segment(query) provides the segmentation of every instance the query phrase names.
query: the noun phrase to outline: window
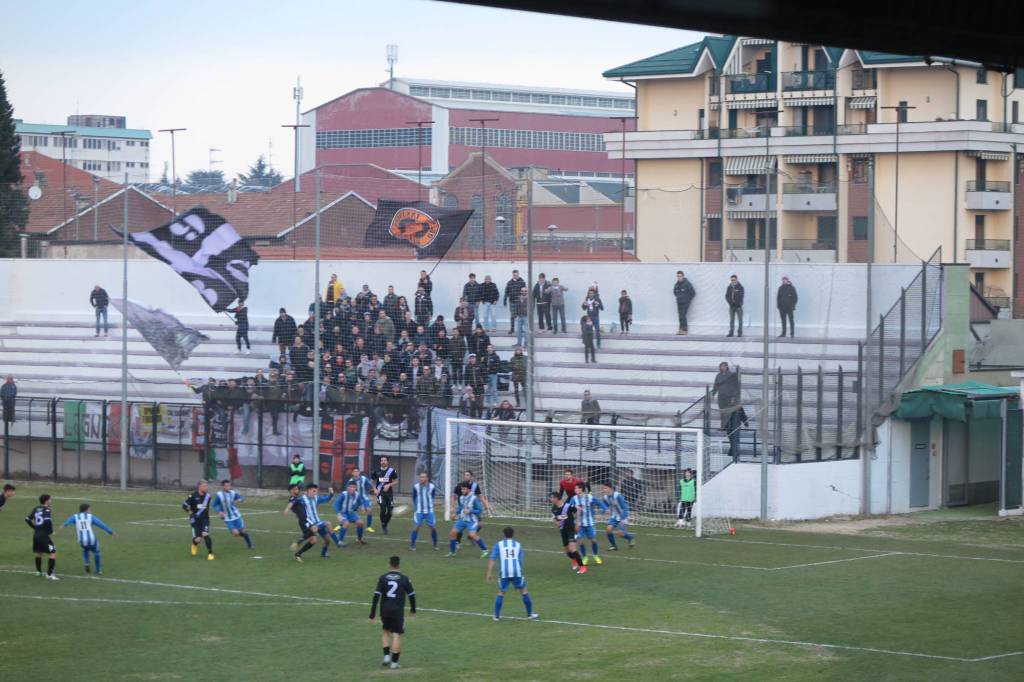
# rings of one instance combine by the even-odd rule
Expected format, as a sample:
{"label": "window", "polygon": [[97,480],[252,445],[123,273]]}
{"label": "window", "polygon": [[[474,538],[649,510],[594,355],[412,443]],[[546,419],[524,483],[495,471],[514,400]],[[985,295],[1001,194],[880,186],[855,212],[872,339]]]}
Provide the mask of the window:
{"label": "window", "polygon": [[127,140],[126,142],[125,140],[125,145],[129,147],[135,146],[135,141],[131,140]]}
{"label": "window", "polygon": [[722,183],[722,161],[710,161],[708,167],[708,179],[706,183],[708,187],[719,187]]}
{"label": "window", "polygon": [[722,239],[722,223],[721,218],[707,218],[707,240],[710,242],[720,242]]}
{"label": "window", "polygon": [[470,99],[471,95],[470,90],[466,89],[457,89],[453,88],[451,91],[451,98],[456,99]]}
{"label": "window", "polygon": [[[605,151],[603,135],[599,133],[579,133],[555,131],[541,131],[498,129],[489,128],[482,130],[476,127],[454,127],[450,129],[450,144],[478,147],[482,143],[489,147],[502,148],[547,149],[551,150],[601,152]],[[318,138],[324,133],[318,133]]]}
{"label": "window", "polygon": [[102,147],[103,141],[99,139],[93,138],[83,138],[83,148],[88,149],[101,149]]}
{"label": "window", "polygon": [[449,88],[444,88],[430,87],[429,92],[430,96],[436,98],[447,98],[451,97],[451,92]]}
{"label": "window", "polygon": [[1011,103],[1011,123],[1019,123],[1019,101],[1015,101]]}
{"label": "window", "polygon": [[149,163],[147,162],[141,162],[140,165],[143,168],[149,168]]}
{"label": "window", "polygon": [[908,101],[900,101],[898,104],[899,108],[897,110],[897,121],[900,123],[904,123],[908,122]]}
{"label": "window", "polygon": [[121,170],[121,161],[111,161],[107,163],[107,168],[108,172],[113,172]]}
{"label": "window", "polygon": [[125,167],[128,168],[134,168],[135,166],[135,162],[125,162]]}
{"label": "window", "polygon": [[854,241],[866,241],[868,236],[868,218],[866,217],[853,217],[852,235]]}
{"label": "window", "polygon": [[[513,248],[515,244],[515,224],[512,199],[506,194],[499,195],[495,202],[495,206],[496,212],[495,221],[496,243],[498,248],[509,249]],[[498,217],[504,218],[502,221],[497,220]]]}
{"label": "window", "polygon": [[868,181],[868,169],[869,159],[863,158],[856,158],[851,161],[851,177],[853,182],[857,184],[866,184]]}
{"label": "window", "polygon": [[316,135],[316,148],[321,149],[354,148],[399,147],[408,147],[424,145],[430,145],[432,140],[432,132],[430,128],[406,128],[318,131]]}
{"label": "window", "polygon": [[976,120],[981,121],[988,121],[987,108],[987,100],[982,99],[978,99],[976,102]]}
{"label": "window", "polygon": [[976,215],[974,228],[975,232],[974,238],[979,242],[984,242],[985,238],[985,215]]}
{"label": "window", "polygon": [[976,70],[976,84],[987,84],[987,73],[986,69],[982,67]]}
{"label": "window", "polygon": [[142,147],[149,147],[149,141],[140,141],[139,145]]}
{"label": "window", "polygon": [[443,204],[444,207],[450,209],[458,209],[459,205],[459,201],[457,196],[450,194],[448,194],[444,197]]}
{"label": "window", "polygon": [[470,208],[473,212],[469,222],[470,234],[469,236],[470,246],[474,248],[482,248],[484,237],[483,222],[482,201],[480,195],[473,195],[470,204]]}

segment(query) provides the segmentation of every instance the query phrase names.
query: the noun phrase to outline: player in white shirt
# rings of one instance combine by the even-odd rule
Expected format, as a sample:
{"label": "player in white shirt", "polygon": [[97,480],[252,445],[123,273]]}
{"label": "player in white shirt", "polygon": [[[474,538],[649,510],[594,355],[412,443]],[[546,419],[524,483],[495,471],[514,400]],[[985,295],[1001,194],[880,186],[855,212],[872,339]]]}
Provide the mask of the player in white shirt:
{"label": "player in white shirt", "polygon": [[410,550],[415,551],[420,526],[425,524],[430,527],[433,550],[438,551],[438,538],[436,528],[436,518],[434,507],[438,491],[435,485],[430,481],[429,476],[426,472],[420,472],[419,481],[413,486],[412,495],[412,500],[414,507],[414,527],[412,532]]}
{"label": "player in white shirt", "polygon": [[521,543],[513,539],[514,531],[513,527],[506,527],[503,531],[504,538],[495,544],[492,549],[486,577],[488,583],[492,581],[495,564],[499,564],[499,585],[494,607],[494,622],[499,620],[505,594],[508,590],[510,585],[521,592],[528,619],[536,619],[540,616],[533,611],[532,601],[528,593],[523,568],[524,551]]}
{"label": "player in white shirt", "polygon": [[114,537],[114,531],[101,520],[91,513],[91,506],[84,502],[80,507],[80,512],[72,515],[65,521],[62,527],[74,525],[79,543],[82,549],[85,573],[90,573],[89,553],[93,552],[96,574],[101,575],[101,558],[98,539],[93,529],[97,527]]}

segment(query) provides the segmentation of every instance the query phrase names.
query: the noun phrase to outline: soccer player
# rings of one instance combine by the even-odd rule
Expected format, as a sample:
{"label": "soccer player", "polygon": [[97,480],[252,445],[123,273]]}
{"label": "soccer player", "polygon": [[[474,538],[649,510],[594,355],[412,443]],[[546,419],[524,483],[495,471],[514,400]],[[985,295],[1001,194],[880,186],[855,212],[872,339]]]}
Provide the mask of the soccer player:
{"label": "soccer player", "polygon": [[693,470],[689,468],[683,470],[683,477],[679,480],[680,494],[680,501],[678,507],[677,517],[688,525],[692,522],[692,508],[696,498],[696,482]]}
{"label": "soccer player", "polygon": [[479,517],[482,512],[482,507],[479,497],[466,487],[466,492],[459,498],[458,509],[458,519],[452,527],[449,538],[450,542],[450,552],[447,556],[453,559],[456,555],[457,537],[459,533],[464,532],[468,533],[470,539],[482,550],[481,558],[486,558],[488,554],[486,545],[479,537]]}
{"label": "soccer player", "polygon": [[329,523],[320,518],[317,506],[329,502],[334,496],[335,492],[332,486],[327,495],[320,495],[318,486],[314,483],[309,483],[306,487],[306,494],[300,499],[305,508],[305,518],[308,525],[313,531],[321,537],[323,545],[320,553],[321,558],[327,558],[331,539],[339,543],[337,535],[331,532]]}
{"label": "soccer player", "polygon": [[92,514],[90,505],[82,502],[79,513],[73,514],[63,523],[62,528],[73,524],[75,526],[79,543],[82,549],[84,568],[85,573],[90,573],[89,555],[91,551],[94,556],[96,575],[101,575],[101,558],[98,539],[93,529],[94,526],[106,531],[109,535],[114,536],[115,532],[98,518]]}
{"label": "soccer player", "polygon": [[582,564],[582,558],[577,549],[575,538],[575,520],[576,510],[570,499],[563,502],[561,490],[551,492],[549,497],[552,507],[553,520],[559,529],[563,546],[566,554],[571,560],[573,570],[584,575],[587,571],[586,566]]}
{"label": "soccer player", "polygon": [[242,514],[238,509],[237,504],[243,502],[245,498],[232,489],[232,483],[228,478],[221,481],[222,489],[215,494],[213,501],[213,509],[218,513],[233,536],[241,536],[249,549],[254,548],[250,536],[245,530]]}
{"label": "soccer player", "polygon": [[572,498],[575,494],[575,490],[576,486],[581,484],[586,485],[585,481],[576,477],[572,469],[566,468],[563,473],[563,476],[559,483],[560,500],[562,495],[568,499]]}
{"label": "soccer player", "polygon": [[11,484],[4,484],[2,494],[0,494],[0,510],[1,512],[8,499],[15,495],[16,487]]}
{"label": "soccer player", "polygon": [[499,585],[494,607],[494,622],[499,620],[503,602],[504,594],[508,591],[509,585],[520,591],[527,614],[527,618],[533,620],[538,618],[539,614],[533,612],[532,601],[527,591],[523,568],[524,551],[521,543],[513,539],[514,531],[513,527],[506,527],[503,531],[504,539],[498,542],[493,546],[486,576],[486,582],[491,583],[494,566],[499,562]]}
{"label": "soccer player", "polygon": [[599,547],[596,536],[595,508],[605,509],[604,504],[593,495],[586,491],[583,483],[578,483],[575,488],[575,495],[570,502],[577,510],[577,515],[575,528],[579,551],[583,558],[583,564],[588,566],[590,558],[587,554],[586,545],[586,539],[590,539],[594,562],[599,565],[603,563],[599,553]]}
{"label": "soccer player", "polygon": [[335,543],[340,547],[346,546],[344,539],[350,523],[355,523],[358,543],[362,545],[366,544],[363,539],[364,523],[358,514],[360,509],[370,510],[371,502],[357,488],[356,481],[350,479],[347,484],[347,488],[338,497],[333,506],[340,524],[335,529]]}
{"label": "soccer player", "polygon": [[400,667],[399,662],[401,643],[401,636],[404,632],[404,610],[406,597],[408,597],[410,606],[410,618],[414,618],[416,611],[415,591],[409,578],[398,571],[401,559],[396,555],[389,558],[390,571],[379,577],[373,598],[369,618],[370,624],[374,623],[377,607],[379,602],[382,628],[383,665],[395,670]]}
{"label": "soccer player", "polygon": [[393,488],[398,481],[398,472],[390,466],[388,457],[382,456],[379,461],[379,468],[373,472],[371,476],[374,482],[375,492],[380,508],[380,517],[383,534],[388,535],[388,526],[392,517],[394,502]]}
{"label": "soccer player", "polygon": [[[294,486],[302,486],[305,480],[306,469],[300,454],[295,453],[289,466],[290,479],[289,480],[289,489]],[[276,423],[275,425],[275,433],[276,431]]]}
{"label": "soccer player", "polygon": [[[474,473],[470,469],[463,472],[463,480],[456,485],[453,494],[452,507],[458,508],[460,498],[469,491],[478,496],[488,513],[493,515],[493,510],[479,483],[474,480]],[[457,544],[461,545],[463,533],[459,532],[457,536]],[[482,523],[477,531],[482,530]]]}
{"label": "soccer player", "polygon": [[630,550],[635,546],[635,537],[628,532],[628,520],[629,508],[627,500],[622,494],[614,489],[614,485],[610,483],[603,484],[604,494],[603,501],[608,514],[606,532],[610,546],[608,551],[617,551],[615,532],[627,540]]}
{"label": "soccer player", "polygon": [[50,580],[60,580],[54,573],[57,555],[56,549],[51,537],[53,531],[51,506],[51,495],[43,494],[38,497],[39,503],[24,520],[34,530],[33,543],[33,551],[35,555],[35,563],[37,575],[42,577],[42,556],[47,553],[48,559],[46,578]]}
{"label": "soccer player", "polygon": [[306,513],[306,507],[299,483],[292,483],[289,489],[290,497],[283,513],[287,515],[290,511],[296,515],[302,536],[295,542],[291,544],[291,549],[297,562],[302,563],[301,555],[316,545],[316,531],[309,523]]}
{"label": "soccer player", "polygon": [[[348,482],[355,481],[358,492],[370,499],[376,496],[374,484],[369,477],[364,474],[357,468],[353,468],[350,473],[350,477],[346,483],[346,489]],[[366,532],[371,533],[376,533],[372,526],[373,514],[371,505],[366,516]]]}
{"label": "soccer player", "polygon": [[411,550],[415,552],[419,528],[424,524],[429,526],[434,550],[438,551],[438,538],[436,528],[436,517],[434,509],[435,501],[438,492],[436,486],[431,482],[427,472],[420,472],[419,481],[412,488],[412,501],[415,512],[414,517],[414,526],[411,536]]}
{"label": "soccer player", "polygon": [[182,504],[182,508],[188,516],[192,533],[192,539],[190,550],[193,556],[197,555],[199,542],[205,542],[208,553],[208,562],[215,559],[212,547],[212,539],[209,534],[209,509],[211,498],[208,492],[208,481],[200,480],[195,491],[190,494]]}

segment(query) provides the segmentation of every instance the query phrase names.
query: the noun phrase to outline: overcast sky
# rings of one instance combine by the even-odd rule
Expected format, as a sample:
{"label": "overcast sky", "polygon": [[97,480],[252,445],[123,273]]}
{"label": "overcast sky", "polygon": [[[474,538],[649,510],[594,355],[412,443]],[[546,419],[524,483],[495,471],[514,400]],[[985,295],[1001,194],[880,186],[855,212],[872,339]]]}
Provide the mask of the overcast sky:
{"label": "overcast sky", "polygon": [[385,45],[400,45],[396,76],[627,91],[627,86],[602,80],[602,70],[686,44],[701,37],[691,32],[507,11],[426,0],[343,0],[296,3],[250,0],[244,3],[182,1],[174,3],[105,0],[97,3],[14,3],[7,7],[0,61],[16,116],[28,122],[63,124],[71,112],[126,115],[129,127],[152,129],[151,174],[156,180],[170,155],[168,135],[155,132],[160,128],[185,127],[177,142],[178,175],[209,165],[209,147],[221,149],[213,156],[229,177],[246,168],[260,154],[272,153],[273,164],[289,177],[292,166],[292,132],[279,126],[294,121],[293,86],[299,74],[305,91],[303,111],[355,88],[381,83],[386,77]]}

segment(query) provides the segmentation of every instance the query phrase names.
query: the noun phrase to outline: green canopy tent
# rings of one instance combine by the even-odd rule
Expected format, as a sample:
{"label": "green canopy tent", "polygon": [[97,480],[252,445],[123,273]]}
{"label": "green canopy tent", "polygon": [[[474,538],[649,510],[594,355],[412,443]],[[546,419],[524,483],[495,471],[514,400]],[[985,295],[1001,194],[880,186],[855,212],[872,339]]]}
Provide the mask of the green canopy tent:
{"label": "green canopy tent", "polygon": [[1018,514],[1024,511],[1022,500],[1022,416],[1019,392],[1014,388],[1000,387],[973,381],[963,383],[921,387],[902,394],[900,404],[891,416],[904,420],[930,420],[937,417],[944,420],[943,429],[946,453],[944,476],[946,487],[945,503],[952,505],[999,500],[1001,514]]}

